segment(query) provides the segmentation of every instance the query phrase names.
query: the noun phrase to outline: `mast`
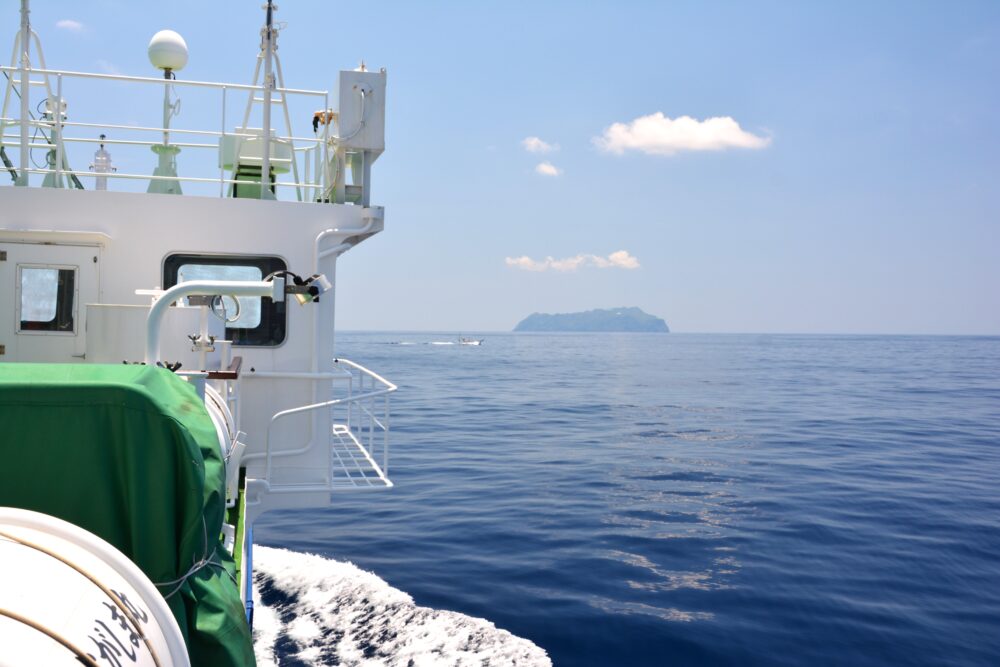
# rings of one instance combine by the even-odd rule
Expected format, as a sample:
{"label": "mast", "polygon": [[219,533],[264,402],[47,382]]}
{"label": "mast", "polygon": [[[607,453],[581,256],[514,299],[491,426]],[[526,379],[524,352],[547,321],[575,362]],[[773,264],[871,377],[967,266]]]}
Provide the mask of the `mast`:
{"label": "mast", "polygon": [[263,138],[263,151],[261,169],[261,186],[260,195],[261,199],[270,199],[274,197],[271,191],[270,160],[270,142],[272,91],[274,84],[272,65],[274,45],[273,16],[274,7],[273,0],[268,0],[266,7],[266,22],[264,30],[264,67],[263,116],[262,130]]}
{"label": "mast", "polygon": [[20,170],[17,182],[17,186],[28,186],[29,143],[29,100],[30,90],[29,71],[30,67],[29,56],[30,43],[29,0],[21,0],[20,61]]}

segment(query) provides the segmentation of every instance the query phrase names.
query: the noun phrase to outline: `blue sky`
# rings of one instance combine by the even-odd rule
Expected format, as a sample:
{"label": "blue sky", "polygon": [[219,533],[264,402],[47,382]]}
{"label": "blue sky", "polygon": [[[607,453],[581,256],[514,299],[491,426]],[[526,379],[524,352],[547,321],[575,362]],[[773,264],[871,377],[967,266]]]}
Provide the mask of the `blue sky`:
{"label": "blue sky", "polygon": [[[634,305],[664,318],[676,332],[1000,333],[1000,4],[993,2],[715,2],[426,2],[312,3],[283,1],[276,18],[288,23],[279,40],[287,86],[334,89],[337,70],[365,63],[388,69],[387,150],[374,168],[374,201],[386,206],[386,231],[345,255],[339,265],[338,326],[350,329],[507,330],[529,313]],[[180,78],[250,82],[262,19],[259,2],[36,2],[32,16],[51,68],[149,75],[145,44],[157,29],[174,28],[186,38],[192,58]],[[183,126],[218,124],[183,93]],[[17,26],[17,2],[4,2],[0,15],[12,38]],[[82,91],[70,99],[71,111],[99,101]],[[523,142],[534,136],[554,148],[530,153]],[[732,119],[725,126],[705,123],[710,118]],[[605,131],[621,123],[609,145]]]}

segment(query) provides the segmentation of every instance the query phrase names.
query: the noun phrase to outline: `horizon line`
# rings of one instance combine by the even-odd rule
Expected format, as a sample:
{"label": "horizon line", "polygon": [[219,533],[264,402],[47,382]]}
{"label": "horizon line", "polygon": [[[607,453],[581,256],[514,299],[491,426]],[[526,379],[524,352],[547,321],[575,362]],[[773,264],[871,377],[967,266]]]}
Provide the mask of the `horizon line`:
{"label": "horizon line", "polygon": [[340,328],[338,333],[400,333],[423,334],[527,334],[531,335],[564,334],[584,335],[591,334],[639,334],[662,335],[666,334],[689,335],[765,335],[788,336],[848,336],[867,337],[886,336],[909,337],[963,337],[1000,338],[1000,333],[919,333],[909,332],[806,332],[784,331],[679,331],[671,330],[667,332],[621,331],[515,331],[510,329],[500,330],[470,329],[412,329]]}

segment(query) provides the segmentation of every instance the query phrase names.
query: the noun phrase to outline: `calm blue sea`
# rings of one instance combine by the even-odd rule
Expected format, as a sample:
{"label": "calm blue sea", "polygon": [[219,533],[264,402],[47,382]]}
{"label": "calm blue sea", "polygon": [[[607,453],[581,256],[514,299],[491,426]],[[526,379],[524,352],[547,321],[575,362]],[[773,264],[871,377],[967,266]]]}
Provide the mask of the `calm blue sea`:
{"label": "calm blue sea", "polygon": [[1000,665],[1000,338],[843,336],[631,334],[485,334],[482,347],[426,344],[457,339],[457,334],[346,333],[338,337],[338,354],[373,368],[401,386],[392,403],[391,475],[398,486],[389,492],[346,494],[330,510],[271,513],[258,524],[256,542],[353,562],[410,594],[419,605],[481,617],[542,647],[556,665]]}

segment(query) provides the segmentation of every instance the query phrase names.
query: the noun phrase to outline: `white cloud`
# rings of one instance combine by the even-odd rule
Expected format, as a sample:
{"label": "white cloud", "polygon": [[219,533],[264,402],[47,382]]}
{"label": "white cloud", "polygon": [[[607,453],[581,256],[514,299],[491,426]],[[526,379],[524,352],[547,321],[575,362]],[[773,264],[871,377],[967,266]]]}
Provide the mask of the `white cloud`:
{"label": "white cloud", "polygon": [[564,171],[547,161],[543,162],[538,164],[535,168],[536,173],[546,176],[560,176]]}
{"label": "white cloud", "polygon": [[535,153],[546,153],[558,150],[558,145],[547,143],[538,137],[532,136],[522,140],[521,144],[528,152]]}
{"label": "white cloud", "polygon": [[78,21],[70,19],[63,19],[56,22],[56,27],[60,29],[67,30],[73,32],[80,32],[84,30],[84,25]]}
{"label": "white cloud", "polygon": [[115,64],[105,60],[100,59],[96,61],[99,68],[104,72],[108,74],[116,75],[120,75],[121,71]]}
{"label": "white cloud", "polygon": [[593,142],[602,150],[619,155],[631,149],[654,155],[671,155],[683,151],[715,151],[733,148],[758,149],[766,147],[770,142],[770,138],[757,136],[742,129],[732,117],[713,117],[700,121],[689,116],[681,116],[675,119],[667,118],[661,111],[650,115],[640,117],[628,123],[614,123],[604,131],[602,136],[593,138]]}
{"label": "white cloud", "polygon": [[610,268],[619,268],[631,270],[640,268],[639,260],[624,250],[620,250],[605,257],[589,254],[579,254],[573,257],[561,259],[556,259],[550,256],[540,260],[535,260],[527,256],[505,258],[505,262],[508,267],[516,268],[528,271],[539,272],[551,270],[563,272],[574,271],[582,267],[593,267],[601,269]]}

